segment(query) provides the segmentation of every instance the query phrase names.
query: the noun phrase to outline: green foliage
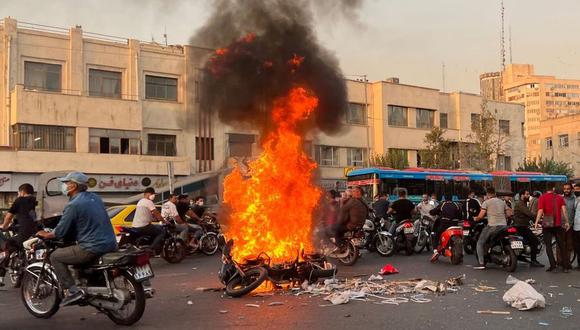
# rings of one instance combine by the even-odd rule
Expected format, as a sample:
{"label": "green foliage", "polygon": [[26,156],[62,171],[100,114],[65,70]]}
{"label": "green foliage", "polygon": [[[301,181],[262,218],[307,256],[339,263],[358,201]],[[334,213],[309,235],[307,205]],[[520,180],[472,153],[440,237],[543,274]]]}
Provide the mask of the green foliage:
{"label": "green foliage", "polygon": [[538,172],[555,175],[565,175],[570,178],[574,176],[574,170],[571,164],[567,162],[561,161],[556,161],[552,159],[542,159],[541,157],[538,159],[524,159],[523,163],[518,165],[517,171]]}
{"label": "green foliage", "polygon": [[452,149],[450,141],[444,138],[445,130],[438,127],[434,127],[430,132],[426,133],[424,141],[427,146],[425,150],[418,151],[421,158],[421,166],[428,168],[453,169],[453,163],[451,155]]}
{"label": "green foliage", "polygon": [[408,159],[406,150],[396,149],[389,149],[387,153],[383,154],[373,154],[370,158],[370,167],[388,167],[396,169],[404,169],[409,167]]}

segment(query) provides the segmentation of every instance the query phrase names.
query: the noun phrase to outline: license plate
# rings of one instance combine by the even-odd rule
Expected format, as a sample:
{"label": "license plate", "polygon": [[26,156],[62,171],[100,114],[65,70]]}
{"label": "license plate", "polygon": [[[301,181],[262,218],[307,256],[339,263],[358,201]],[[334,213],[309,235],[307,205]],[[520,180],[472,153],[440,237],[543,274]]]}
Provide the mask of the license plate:
{"label": "license plate", "polygon": [[143,266],[139,266],[135,268],[134,277],[137,280],[141,280],[153,277],[153,272],[149,264]]}
{"label": "license plate", "polygon": [[469,230],[463,230],[463,236],[469,236]]}
{"label": "license plate", "polygon": [[46,249],[35,250],[35,259],[38,260],[43,260],[45,258],[46,254]]}
{"label": "license plate", "polygon": [[405,227],[404,230],[404,234],[414,234],[414,228],[412,227]]}
{"label": "license plate", "polygon": [[521,241],[511,241],[511,248],[514,249],[523,249],[523,242]]}

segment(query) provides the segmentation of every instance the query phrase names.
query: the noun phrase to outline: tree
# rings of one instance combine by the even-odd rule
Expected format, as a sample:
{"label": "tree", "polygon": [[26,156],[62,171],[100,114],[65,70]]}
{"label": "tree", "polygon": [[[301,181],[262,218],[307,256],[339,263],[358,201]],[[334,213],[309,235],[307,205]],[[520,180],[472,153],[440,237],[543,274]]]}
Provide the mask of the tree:
{"label": "tree", "polygon": [[426,133],[424,141],[427,146],[425,150],[421,150],[419,154],[421,158],[421,166],[429,168],[453,169],[453,161],[451,157],[451,142],[444,137],[446,130],[434,126],[430,132]]}
{"label": "tree", "polygon": [[370,158],[370,166],[381,167],[388,167],[396,169],[403,169],[409,167],[406,150],[396,149],[389,149],[387,153],[383,154],[373,154]]}
{"label": "tree", "polygon": [[499,156],[505,153],[509,136],[501,132],[497,118],[490,110],[488,106],[487,100],[483,99],[481,105],[481,111],[476,118],[472,118],[471,128],[472,132],[468,136],[470,143],[464,144],[462,149],[463,157],[469,166],[476,169],[486,171],[492,171],[496,167]]}
{"label": "tree", "polygon": [[524,159],[523,163],[518,165],[517,171],[538,172],[555,175],[565,175],[569,178],[572,178],[574,175],[574,170],[571,164],[567,162],[561,161],[556,161],[552,159],[542,159],[541,157],[538,159]]}

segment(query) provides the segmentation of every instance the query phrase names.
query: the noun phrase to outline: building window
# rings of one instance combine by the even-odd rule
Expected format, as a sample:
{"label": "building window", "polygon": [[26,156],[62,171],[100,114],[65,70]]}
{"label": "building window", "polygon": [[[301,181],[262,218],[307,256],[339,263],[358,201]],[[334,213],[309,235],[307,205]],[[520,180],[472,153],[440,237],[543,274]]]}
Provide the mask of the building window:
{"label": "building window", "polygon": [[508,135],[510,134],[510,124],[509,120],[499,120],[499,130],[501,134]]}
{"label": "building window", "polygon": [[551,148],[552,150],[552,139],[553,138],[549,137],[545,139],[545,143],[546,149],[550,150]]}
{"label": "building window", "polygon": [[16,124],[14,128],[15,141],[17,149],[22,150],[49,151],[54,151],[75,152],[75,127],[53,126],[38,125],[20,124]]}
{"label": "building window", "polygon": [[246,134],[229,134],[228,138],[229,152],[229,157],[253,157],[253,147],[256,141],[256,137],[254,135]]}
{"label": "building window", "polygon": [[89,69],[89,96],[97,96],[115,98],[121,98],[121,72],[108,71],[95,69]]}
{"label": "building window", "polygon": [[507,156],[499,155],[498,159],[497,160],[498,163],[497,168],[499,170],[510,171],[512,170],[511,157],[512,156]]}
{"label": "building window", "polygon": [[339,159],[338,155],[339,149],[338,147],[330,146],[318,145],[316,152],[316,160],[319,165],[324,166],[339,166]]}
{"label": "building window", "polygon": [[471,116],[471,130],[477,130],[481,128],[481,116],[480,114],[472,113]]}
{"label": "building window", "polygon": [[521,122],[521,136],[524,137],[525,135],[525,123],[523,122]]}
{"label": "building window", "polygon": [[196,160],[214,160],[214,139],[209,137],[195,137],[196,147]]}
{"label": "building window", "polygon": [[563,134],[565,135],[559,135],[559,146],[565,148],[569,146],[569,138],[568,134]]}
{"label": "building window", "polygon": [[348,107],[347,116],[347,123],[352,124],[366,125],[367,123],[367,111],[366,106],[365,104],[355,103],[349,103]]}
{"label": "building window", "polygon": [[426,109],[416,109],[416,127],[419,128],[425,128],[429,129],[433,127],[434,117],[434,115],[435,111]]}
{"label": "building window", "polygon": [[347,162],[348,166],[354,166],[363,167],[365,164],[366,153],[364,148],[348,148],[347,151]]}
{"label": "building window", "polygon": [[440,113],[440,128],[447,129],[448,127],[448,114],[444,113]]}
{"label": "building window", "polygon": [[141,154],[140,132],[136,131],[109,130],[103,129],[90,129],[89,134],[89,152],[93,153],[110,154],[127,154],[136,155]]}
{"label": "building window", "polygon": [[162,100],[177,101],[177,84],[178,80],[175,78],[170,78],[146,75],[146,99],[157,99]]}
{"label": "building window", "polygon": [[388,105],[388,124],[391,126],[408,126],[408,121],[407,117],[408,113],[408,108],[406,107],[396,106],[392,105]]}
{"label": "building window", "polygon": [[24,76],[25,74],[24,84],[26,89],[34,89],[46,91],[61,92],[61,65],[36,62],[31,62],[25,61],[24,66]]}
{"label": "building window", "polygon": [[152,134],[148,134],[148,155],[165,156],[176,156],[176,136],[174,135]]}

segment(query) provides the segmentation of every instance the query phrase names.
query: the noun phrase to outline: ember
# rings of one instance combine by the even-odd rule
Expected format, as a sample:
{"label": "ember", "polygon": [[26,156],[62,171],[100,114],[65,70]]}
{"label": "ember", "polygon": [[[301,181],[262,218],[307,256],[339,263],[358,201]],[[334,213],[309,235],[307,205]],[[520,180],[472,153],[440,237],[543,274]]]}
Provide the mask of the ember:
{"label": "ember", "polygon": [[296,130],[299,123],[307,118],[317,106],[319,100],[305,89],[298,87],[291,90],[288,96],[274,100],[272,119],[277,127],[265,137],[262,144],[263,152],[258,159],[249,163],[249,178],[244,178],[244,174],[237,167],[225,180],[224,201],[231,210],[230,217],[230,228],[227,233],[228,238],[233,238],[235,242],[233,254],[235,259],[239,261],[265,251],[275,262],[286,261],[295,258],[301,249],[309,250],[311,246],[311,232],[312,214],[322,192],[312,184],[312,172],[317,166],[302,150],[303,140]]}

